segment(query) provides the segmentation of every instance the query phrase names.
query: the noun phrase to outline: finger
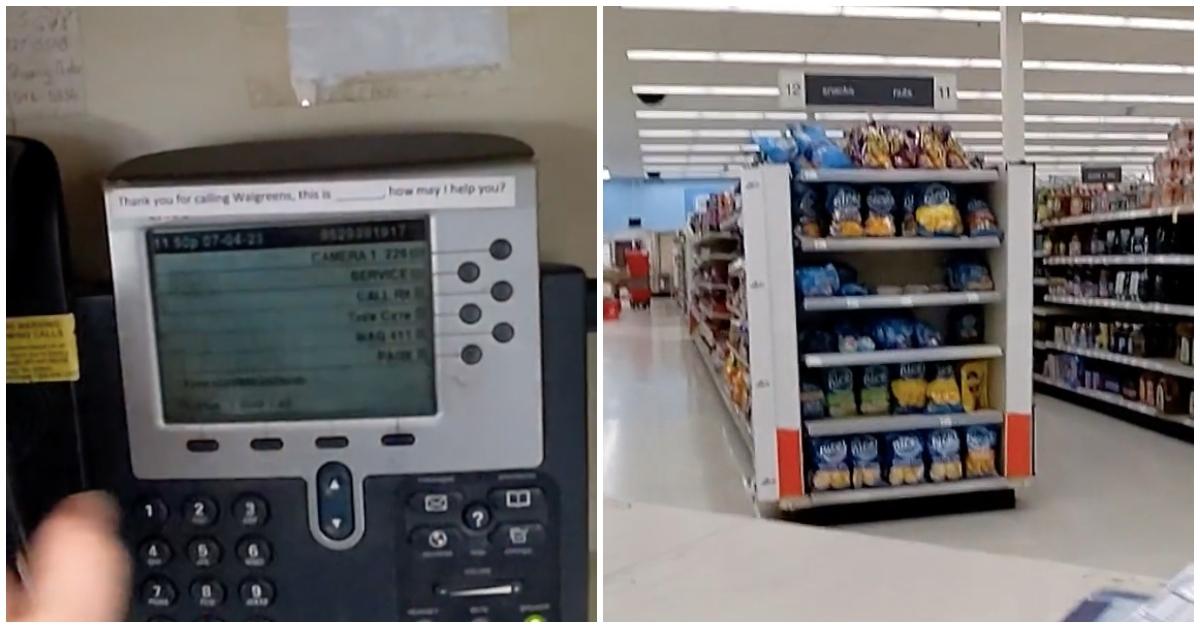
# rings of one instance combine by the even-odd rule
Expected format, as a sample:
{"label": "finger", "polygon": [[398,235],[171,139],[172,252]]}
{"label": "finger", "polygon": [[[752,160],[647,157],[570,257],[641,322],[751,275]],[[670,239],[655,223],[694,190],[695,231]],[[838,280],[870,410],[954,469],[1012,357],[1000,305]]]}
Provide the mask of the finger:
{"label": "finger", "polygon": [[6,619],[9,621],[18,621],[24,618],[25,613],[27,609],[27,597],[22,584],[16,574],[11,570],[6,570]]}
{"label": "finger", "polygon": [[124,618],[130,572],[129,558],[118,536],[119,511],[111,498],[101,492],[88,492],[72,496],[61,502],[39,526],[32,539],[30,555],[30,577],[26,587],[29,594],[29,618],[37,620],[80,621],[116,621]]}

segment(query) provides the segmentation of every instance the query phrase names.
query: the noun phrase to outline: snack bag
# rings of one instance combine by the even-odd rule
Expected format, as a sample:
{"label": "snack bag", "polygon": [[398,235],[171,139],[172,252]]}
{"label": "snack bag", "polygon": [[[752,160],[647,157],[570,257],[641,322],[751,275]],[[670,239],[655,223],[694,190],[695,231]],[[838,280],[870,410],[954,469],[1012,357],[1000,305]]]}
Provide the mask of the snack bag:
{"label": "snack bag", "polygon": [[947,285],[954,291],[989,291],[994,289],[994,284],[988,268],[984,263],[968,260],[951,261],[946,268],[946,275]]}
{"label": "snack bag", "polygon": [[945,184],[931,183],[914,187],[910,189],[914,195],[915,217],[918,236],[962,236],[962,224],[952,191]]}
{"label": "snack bag", "polygon": [[860,391],[860,411],[865,415],[887,415],[890,409],[889,370],[885,365],[872,365],[863,367]]}
{"label": "snack bag", "polygon": [[891,382],[892,394],[896,401],[896,414],[909,414],[924,413],[926,404],[927,386],[925,378],[925,363],[906,363],[898,365],[896,376]]}
{"label": "snack bag", "polygon": [[918,236],[918,228],[915,216],[917,197],[915,187],[910,187],[905,190],[898,208],[899,217],[898,221],[900,228],[900,235],[904,237],[914,237]]}
{"label": "snack bag", "polygon": [[851,474],[847,461],[847,444],[845,439],[840,437],[830,438],[813,438],[814,460],[814,468],[810,477],[810,484],[814,491],[834,490],[845,489],[851,487]]}
{"label": "snack bag", "polygon": [[791,210],[795,236],[800,237],[821,237],[821,231],[818,208],[818,199],[816,190],[810,186],[798,180],[792,180]]}
{"label": "snack bag", "polygon": [[946,149],[940,133],[930,125],[922,125],[918,130],[919,146],[918,167],[929,169],[943,169],[947,167]]}
{"label": "snack bag", "polygon": [[914,433],[897,433],[886,436],[887,447],[888,481],[893,487],[908,484],[919,484],[924,482],[925,468],[923,456],[923,445],[920,437]]}
{"label": "snack bag", "polygon": [[844,353],[850,353],[860,351],[860,337],[853,325],[844,322],[835,324],[834,332],[837,337],[837,351]]}
{"label": "snack bag", "polygon": [[799,154],[816,168],[854,168],[854,162],[835,144],[829,139],[821,126],[813,124],[789,124],[788,128],[797,146]]}
{"label": "snack bag", "polygon": [[817,385],[805,381],[801,386],[800,400],[801,404],[801,414],[803,418],[808,419],[822,418],[826,416],[825,398],[823,390]]}
{"label": "snack bag", "polygon": [[798,152],[797,142],[785,133],[781,136],[771,136],[759,134],[752,134],[752,139],[757,146],[766,163],[788,163],[796,157]]}
{"label": "snack bag", "polygon": [[949,316],[949,337],[950,343],[955,345],[976,344],[981,343],[983,339],[983,318],[982,311],[976,306],[961,306],[951,309]]}
{"label": "snack bag", "polygon": [[827,189],[826,210],[830,217],[829,236],[834,237],[861,237],[864,232],[862,221],[860,196],[854,188],[846,185],[836,184],[830,184]]}
{"label": "snack bag", "polygon": [[963,478],[963,468],[960,451],[961,446],[958,434],[954,429],[948,428],[931,430],[927,435],[926,446],[930,457],[929,478],[932,482],[955,481]]}
{"label": "snack bag", "polygon": [[854,488],[860,488],[875,487],[885,485],[880,465],[878,440],[874,436],[866,435],[860,435],[853,438],[850,443],[852,466],[852,484]]}
{"label": "snack bag", "polygon": [[1000,236],[1001,232],[995,215],[986,201],[981,199],[972,199],[967,202],[965,216],[968,235],[973,237],[988,236]]}
{"label": "snack bag", "polygon": [[840,282],[837,270],[831,263],[820,266],[804,266],[796,269],[795,273],[797,286],[804,297],[816,297],[835,296],[840,286]]}
{"label": "snack bag", "polygon": [[946,166],[955,169],[965,169],[970,167],[970,163],[966,154],[959,142],[952,136],[951,129],[948,125],[942,125],[937,130],[940,136],[940,140],[945,149],[946,159]]}
{"label": "snack bag", "polygon": [[870,334],[874,341],[876,347],[882,350],[903,349],[912,348],[913,340],[913,326],[912,321],[902,318],[883,318],[875,322],[870,329]]}
{"label": "snack bag", "polygon": [[961,376],[961,382],[962,404],[964,411],[969,412],[988,408],[990,404],[988,397],[988,362],[981,360],[962,363],[960,368]]}
{"label": "snack bag", "polygon": [[858,409],[855,397],[853,374],[850,368],[842,367],[827,369],[825,373],[825,395],[829,417],[841,417],[854,416],[858,414]]}
{"label": "snack bag", "polygon": [[944,363],[937,365],[934,378],[928,384],[926,393],[928,398],[927,413],[934,414],[959,413],[963,412],[959,386],[956,376],[954,364]]}
{"label": "snack bag", "polygon": [[995,446],[999,437],[993,426],[981,425],[968,426],[965,432],[966,451],[965,464],[965,478],[989,477],[997,475]]}
{"label": "snack bag", "polygon": [[896,206],[895,198],[889,189],[881,186],[875,186],[870,188],[867,194],[866,201],[868,212],[865,224],[865,235],[872,237],[893,237],[895,233],[895,223],[892,215]]}
{"label": "snack bag", "polygon": [[888,135],[893,164],[894,168],[917,168],[919,159],[918,133],[911,129],[902,131],[893,127],[888,129]]}
{"label": "snack bag", "polygon": [[943,342],[940,332],[929,324],[923,321],[916,321],[914,328],[914,338],[918,347],[923,348],[932,348],[942,346]]}
{"label": "snack bag", "polygon": [[868,168],[892,169],[893,165],[889,140],[884,130],[875,121],[866,125],[863,131],[862,165]]}

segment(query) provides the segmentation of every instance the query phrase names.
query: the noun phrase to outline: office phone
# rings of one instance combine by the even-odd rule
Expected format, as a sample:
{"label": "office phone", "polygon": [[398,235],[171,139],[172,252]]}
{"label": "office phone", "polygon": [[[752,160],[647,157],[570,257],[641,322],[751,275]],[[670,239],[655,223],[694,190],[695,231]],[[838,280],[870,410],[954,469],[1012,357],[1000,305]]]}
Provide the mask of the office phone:
{"label": "office phone", "polygon": [[586,280],[579,270],[537,264],[535,171],[529,147],[508,137],[462,134],[419,134],[249,143],[173,151],[136,159],[116,168],[104,185],[114,294],[77,299],[81,378],[77,384],[83,455],[91,485],[114,492],[125,509],[123,533],[135,563],[130,619],[317,620],[584,620],[587,599]]}

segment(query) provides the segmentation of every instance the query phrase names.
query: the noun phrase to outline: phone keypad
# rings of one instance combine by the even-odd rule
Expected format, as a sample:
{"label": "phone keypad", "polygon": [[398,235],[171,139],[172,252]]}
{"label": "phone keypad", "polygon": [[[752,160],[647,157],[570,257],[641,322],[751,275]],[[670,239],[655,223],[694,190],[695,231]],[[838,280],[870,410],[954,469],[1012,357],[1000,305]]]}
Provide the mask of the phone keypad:
{"label": "phone keypad", "polygon": [[[263,613],[273,606],[277,595],[275,583],[266,572],[274,556],[274,547],[263,534],[255,534],[251,530],[264,530],[269,519],[269,502],[261,495],[244,493],[223,504],[220,498],[203,494],[190,495],[177,504],[179,510],[173,510],[166,500],[156,495],[143,496],[131,505],[127,520],[141,538],[135,544],[138,571],[146,573],[135,593],[135,605],[148,609],[148,619],[216,621],[244,613],[254,613],[250,619],[269,620]],[[228,507],[229,522],[218,525],[223,507]],[[173,561],[176,548],[184,555]],[[231,548],[233,555],[225,556]]]}

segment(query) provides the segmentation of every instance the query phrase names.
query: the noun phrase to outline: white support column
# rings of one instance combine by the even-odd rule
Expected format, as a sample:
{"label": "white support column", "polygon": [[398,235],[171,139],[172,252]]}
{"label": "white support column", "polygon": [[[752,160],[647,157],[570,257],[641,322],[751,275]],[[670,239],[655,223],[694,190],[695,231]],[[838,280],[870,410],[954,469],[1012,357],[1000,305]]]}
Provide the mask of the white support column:
{"label": "white support column", "polygon": [[1004,160],[1010,163],[1023,160],[1025,156],[1024,126],[1024,78],[1023,61],[1024,53],[1023,40],[1022,7],[1001,7],[1000,41],[1001,77],[1002,151]]}

